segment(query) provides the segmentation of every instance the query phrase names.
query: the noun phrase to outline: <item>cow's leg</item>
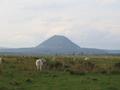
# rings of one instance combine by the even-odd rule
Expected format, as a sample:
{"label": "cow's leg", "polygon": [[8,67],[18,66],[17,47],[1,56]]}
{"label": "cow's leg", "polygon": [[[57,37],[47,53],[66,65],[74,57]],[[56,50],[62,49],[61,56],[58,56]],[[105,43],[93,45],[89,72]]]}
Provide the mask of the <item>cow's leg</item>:
{"label": "cow's leg", "polygon": [[36,66],[37,71],[38,70],[38,66]]}
{"label": "cow's leg", "polygon": [[42,71],[42,65],[40,65],[40,71]]}
{"label": "cow's leg", "polygon": [[36,65],[36,69],[39,70],[39,65]]}

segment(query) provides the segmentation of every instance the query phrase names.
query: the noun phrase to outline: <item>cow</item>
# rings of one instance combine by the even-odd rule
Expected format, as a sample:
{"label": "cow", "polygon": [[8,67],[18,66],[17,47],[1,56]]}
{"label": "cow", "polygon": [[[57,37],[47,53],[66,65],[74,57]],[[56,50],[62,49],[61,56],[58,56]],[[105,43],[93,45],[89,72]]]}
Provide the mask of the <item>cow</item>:
{"label": "cow", "polygon": [[84,60],[86,61],[90,59],[89,57],[85,57]]}
{"label": "cow", "polygon": [[45,66],[46,60],[44,59],[37,59],[36,62],[36,66],[37,70],[38,70],[42,71],[44,64]]}

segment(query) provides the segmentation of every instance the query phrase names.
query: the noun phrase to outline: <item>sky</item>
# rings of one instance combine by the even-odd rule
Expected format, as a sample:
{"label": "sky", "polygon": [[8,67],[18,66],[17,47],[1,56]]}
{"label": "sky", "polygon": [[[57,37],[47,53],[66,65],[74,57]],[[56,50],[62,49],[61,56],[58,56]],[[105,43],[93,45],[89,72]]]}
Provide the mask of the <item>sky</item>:
{"label": "sky", "polygon": [[113,49],[120,50],[120,0],[0,0],[0,47],[13,47],[17,48],[26,47],[32,47],[36,46],[45,40],[54,35],[63,35],[67,37],[77,44],[82,47],[94,48],[105,49]]}

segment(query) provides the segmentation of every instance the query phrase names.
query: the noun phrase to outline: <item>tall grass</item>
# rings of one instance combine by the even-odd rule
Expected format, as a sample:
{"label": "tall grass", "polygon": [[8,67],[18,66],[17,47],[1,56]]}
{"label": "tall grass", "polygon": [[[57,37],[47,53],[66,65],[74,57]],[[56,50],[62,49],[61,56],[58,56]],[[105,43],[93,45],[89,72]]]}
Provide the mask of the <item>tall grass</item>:
{"label": "tall grass", "polygon": [[11,70],[22,71],[36,71],[36,69],[35,62],[37,58],[45,58],[47,61],[46,65],[44,67],[44,71],[65,71],[76,72],[81,73],[81,72],[85,73],[94,72],[94,73],[96,72],[103,73],[120,72],[120,57],[106,57],[108,56],[104,57],[94,56],[88,57],[91,58],[87,61],[84,60],[84,56],[74,56],[76,57],[70,56],[72,57],[68,56],[51,56],[35,57],[13,57],[9,56],[11,57],[6,56],[8,57],[3,57],[4,61],[2,65],[0,65],[0,73],[2,73],[3,72],[5,68],[7,68]]}

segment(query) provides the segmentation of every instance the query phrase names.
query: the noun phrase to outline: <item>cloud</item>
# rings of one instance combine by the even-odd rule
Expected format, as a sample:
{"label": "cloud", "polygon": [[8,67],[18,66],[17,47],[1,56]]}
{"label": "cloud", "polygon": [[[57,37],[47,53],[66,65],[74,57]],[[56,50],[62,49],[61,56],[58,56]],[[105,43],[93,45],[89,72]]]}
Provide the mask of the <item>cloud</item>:
{"label": "cloud", "polygon": [[113,4],[117,2],[117,0],[96,0],[97,3],[104,5],[109,4]]}
{"label": "cloud", "polygon": [[[120,47],[114,45],[116,44],[120,46],[119,40],[120,36],[120,14],[119,5],[120,3],[116,0],[97,0],[97,5],[95,0],[46,0],[2,0],[0,2],[0,46],[9,47],[27,47],[34,46],[38,44],[55,34],[59,34],[64,35],[68,37],[81,46],[84,47],[108,48],[115,48],[119,49]],[[107,7],[102,7],[100,6],[104,4]],[[112,5],[113,2],[116,6]],[[117,4],[114,2],[118,2]],[[106,5],[110,5],[109,7]]]}

